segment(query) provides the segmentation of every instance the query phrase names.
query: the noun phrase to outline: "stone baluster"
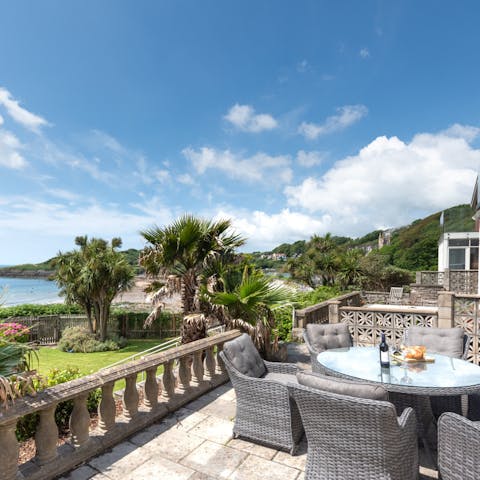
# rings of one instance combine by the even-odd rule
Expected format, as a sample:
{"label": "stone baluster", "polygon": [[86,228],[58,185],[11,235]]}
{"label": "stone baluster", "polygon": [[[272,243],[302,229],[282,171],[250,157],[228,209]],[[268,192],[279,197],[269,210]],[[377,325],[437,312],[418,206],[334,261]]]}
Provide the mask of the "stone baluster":
{"label": "stone baluster", "polygon": [[18,469],[17,465],[19,452],[19,445],[15,433],[17,419],[0,426],[0,480],[8,480],[15,479]]}
{"label": "stone baluster", "polygon": [[191,376],[190,371],[190,364],[191,362],[189,356],[179,358],[179,368],[178,372],[179,380],[179,390],[183,393],[187,392],[190,388],[190,380]]}
{"label": "stone baluster", "polygon": [[214,353],[214,348],[213,346],[206,349],[205,368],[206,366],[206,375],[205,375],[208,380],[210,380],[215,376],[216,366],[215,358]]}
{"label": "stone baluster", "polygon": [[226,369],[224,363],[219,354],[223,349],[224,342],[217,344],[217,373],[221,375],[225,375],[226,373]]}
{"label": "stone baluster", "polygon": [[102,386],[102,397],[98,408],[99,420],[99,428],[104,432],[111,430],[115,425],[115,421],[116,407],[114,398],[113,394],[114,382],[109,382]]}
{"label": "stone baluster", "polygon": [[203,350],[200,350],[193,353],[193,377],[194,375],[193,382],[194,384],[199,385],[203,382],[204,373],[203,360]]}
{"label": "stone baluster", "polygon": [[157,406],[158,402],[158,397],[159,389],[157,380],[156,376],[157,370],[157,366],[155,366],[146,370],[146,378],[144,386],[144,405],[151,410],[152,410]]}
{"label": "stone baluster", "polygon": [[56,403],[43,410],[39,410],[39,423],[35,434],[36,452],[35,460],[38,465],[43,465],[55,459],[57,455],[57,450],[58,430],[54,416],[56,405]]}
{"label": "stone baluster", "polygon": [[71,434],[71,439],[72,443],[75,447],[79,447],[88,442],[89,438],[90,417],[87,406],[87,401],[89,392],[85,392],[73,399],[74,406],[69,423]]}
{"label": "stone baluster", "polygon": [[130,419],[134,417],[138,412],[138,407],[139,397],[136,385],[137,375],[136,373],[125,377],[126,383],[124,393],[122,399],[123,409],[123,413],[126,418]]}
{"label": "stone baluster", "polygon": [[163,389],[162,396],[167,399],[173,398],[175,394],[175,377],[173,373],[173,359],[164,363],[163,384]]}

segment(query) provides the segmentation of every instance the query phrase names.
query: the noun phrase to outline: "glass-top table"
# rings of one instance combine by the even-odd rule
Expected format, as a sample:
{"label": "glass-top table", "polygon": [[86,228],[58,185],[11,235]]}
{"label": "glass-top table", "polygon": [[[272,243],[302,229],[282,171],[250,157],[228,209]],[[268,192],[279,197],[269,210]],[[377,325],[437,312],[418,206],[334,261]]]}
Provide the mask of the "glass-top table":
{"label": "glass-top table", "polygon": [[379,360],[379,352],[378,347],[352,347],[348,348],[331,349],[318,354],[318,361],[325,369],[327,374],[356,380],[360,379],[370,383],[381,383],[388,391],[418,395],[459,395],[480,392],[480,367],[464,360],[427,352],[427,356],[435,358],[433,363],[420,362],[395,364],[391,359],[391,368],[381,368]]}

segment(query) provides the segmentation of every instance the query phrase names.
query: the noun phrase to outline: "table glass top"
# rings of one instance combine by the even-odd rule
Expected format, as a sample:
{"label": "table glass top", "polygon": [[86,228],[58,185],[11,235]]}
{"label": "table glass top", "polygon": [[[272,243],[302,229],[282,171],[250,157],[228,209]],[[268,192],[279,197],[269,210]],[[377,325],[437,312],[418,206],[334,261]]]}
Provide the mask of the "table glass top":
{"label": "table glass top", "polygon": [[332,349],[318,354],[318,361],[328,369],[335,371],[341,374],[369,381],[402,386],[423,387],[439,387],[443,388],[456,387],[463,387],[480,385],[480,367],[469,362],[437,354],[427,352],[426,356],[435,358],[434,363],[411,363],[396,365],[391,361],[390,369],[382,369],[380,365],[378,347],[351,347],[349,348]]}

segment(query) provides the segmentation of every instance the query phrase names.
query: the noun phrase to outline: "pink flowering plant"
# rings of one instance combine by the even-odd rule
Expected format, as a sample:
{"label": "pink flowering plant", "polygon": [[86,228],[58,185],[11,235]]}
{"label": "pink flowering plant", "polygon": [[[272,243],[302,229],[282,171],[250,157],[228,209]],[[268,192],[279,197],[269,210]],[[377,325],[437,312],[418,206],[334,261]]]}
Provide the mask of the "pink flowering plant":
{"label": "pink flowering plant", "polygon": [[23,343],[28,341],[29,328],[22,324],[14,322],[9,323],[0,323],[0,343],[9,342],[18,342]]}

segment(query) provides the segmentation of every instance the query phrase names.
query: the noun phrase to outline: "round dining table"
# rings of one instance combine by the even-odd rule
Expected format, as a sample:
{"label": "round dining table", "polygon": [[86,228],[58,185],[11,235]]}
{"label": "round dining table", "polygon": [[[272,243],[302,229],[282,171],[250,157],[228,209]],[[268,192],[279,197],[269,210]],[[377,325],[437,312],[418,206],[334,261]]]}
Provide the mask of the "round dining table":
{"label": "round dining table", "polygon": [[410,406],[416,411],[419,436],[428,450],[432,447],[436,448],[436,423],[431,409],[429,396],[448,396],[480,393],[480,367],[467,361],[438,354],[427,352],[426,357],[430,358],[431,362],[397,362],[390,356],[390,367],[386,368],[381,367],[378,347],[357,347],[330,349],[320,353],[317,358],[327,375],[383,386],[390,394],[391,401],[399,408]]}
{"label": "round dining table", "polygon": [[381,368],[378,347],[357,347],[330,349],[320,353],[317,358],[327,374],[354,380],[361,380],[368,383],[382,384],[387,391],[416,395],[437,396],[460,395],[480,392],[480,367],[467,361],[438,354],[427,352],[426,356],[431,358],[433,362],[395,362],[391,356],[390,368]]}

